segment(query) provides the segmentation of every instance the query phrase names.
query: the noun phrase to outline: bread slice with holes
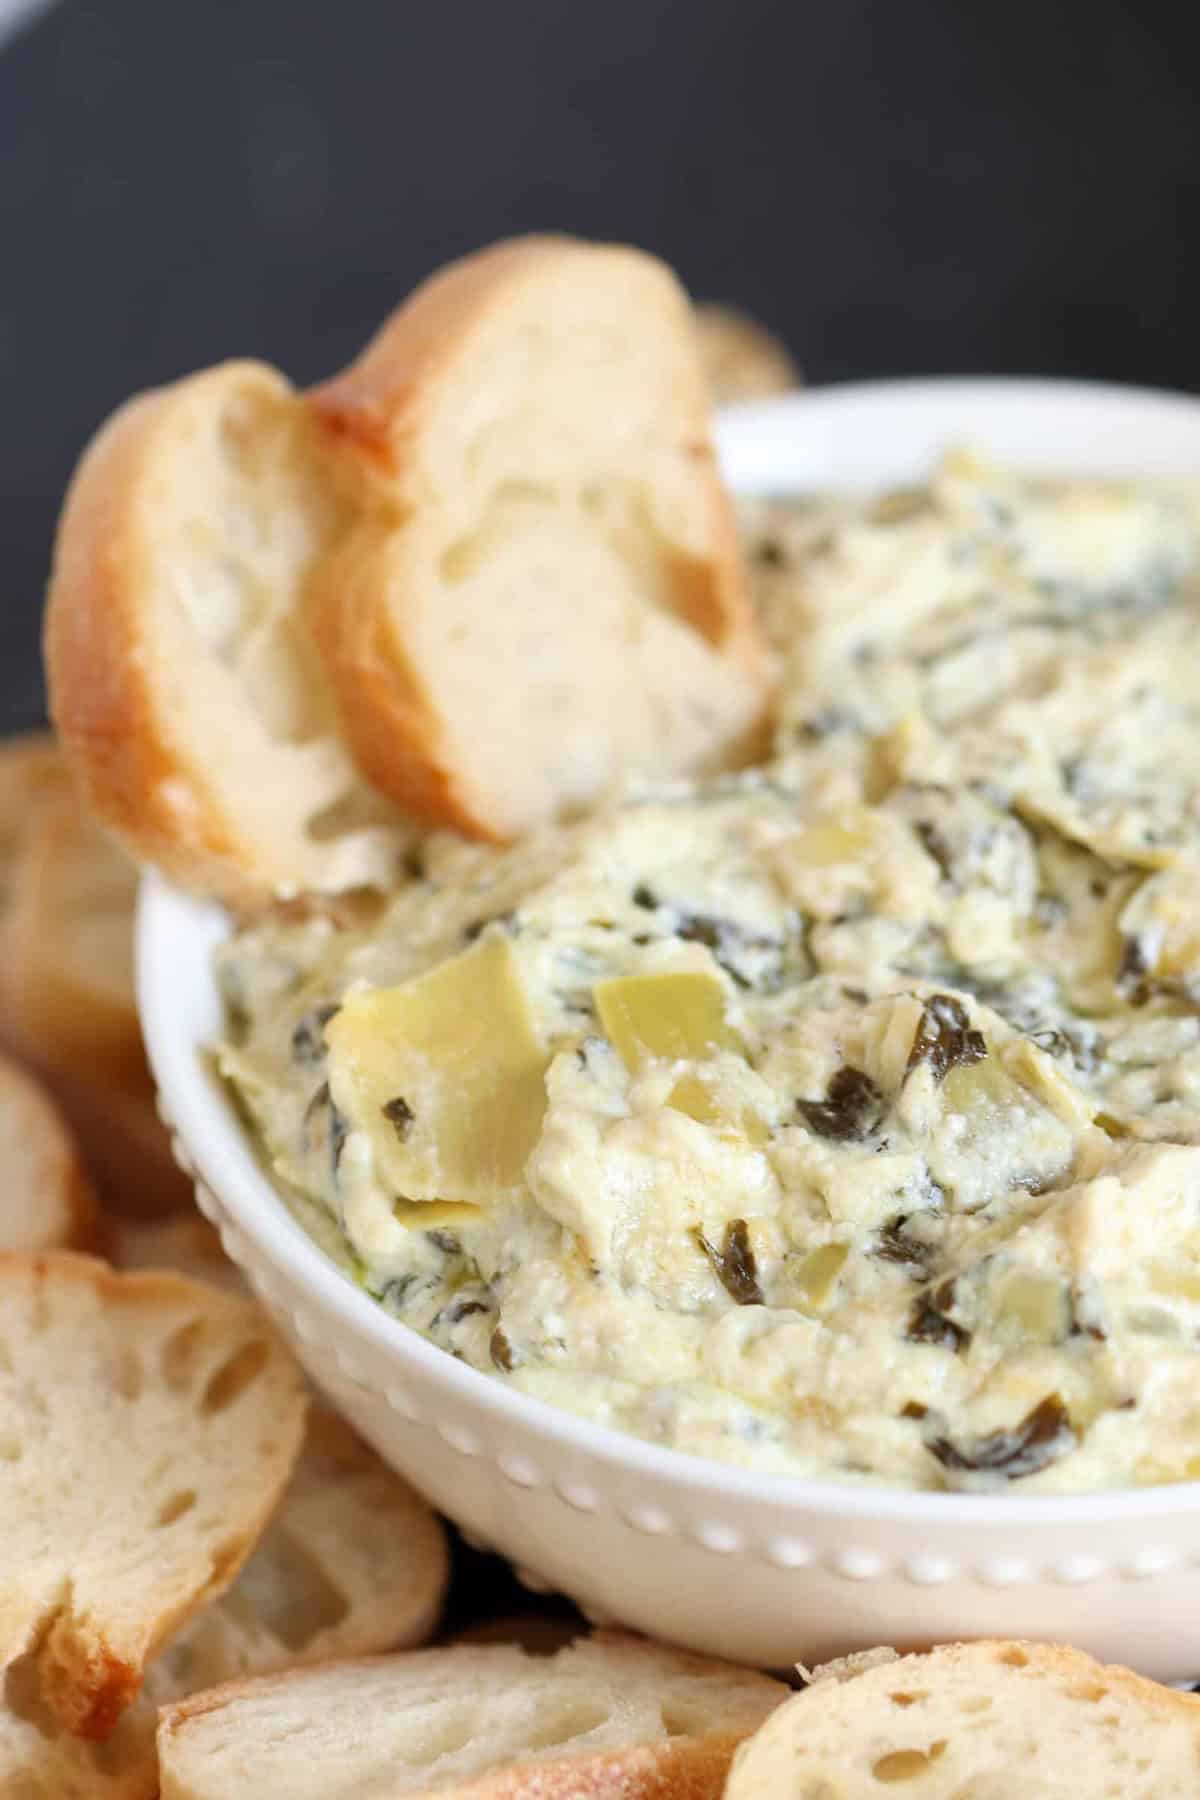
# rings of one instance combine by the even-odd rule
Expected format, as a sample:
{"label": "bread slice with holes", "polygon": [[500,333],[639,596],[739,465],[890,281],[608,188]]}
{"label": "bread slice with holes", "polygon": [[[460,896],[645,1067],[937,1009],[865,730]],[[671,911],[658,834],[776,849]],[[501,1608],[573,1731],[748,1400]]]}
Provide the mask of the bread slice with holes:
{"label": "bread slice with holes", "polygon": [[818,1671],[812,1685],[782,1706],[737,1754],[726,1791],[727,1800],[879,1800],[900,1794],[919,1800],[1049,1800],[1188,1800],[1200,1793],[1200,1697],[1174,1692],[1118,1667],[1102,1666],[1079,1650],[1051,1645],[988,1641],[943,1647],[922,1655],[854,1659]]}
{"label": "bread slice with holes", "polygon": [[317,1407],[310,1416],[304,1448],[286,1492],[255,1550],[228,1591],[198,1612],[147,1669],[143,1691],[102,1746],[69,1735],[41,1697],[35,1656],[22,1657],[5,1672],[0,1698],[0,1793],[36,1800],[147,1800],[158,1793],[157,1708],[206,1686],[338,1657],[423,1643],[436,1624],[450,1566],[444,1529],[425,1504],[333,1415]]}
{"label": "bread slice with holes", "polygon": [[760,323],[734,307],[706,302],[695,309],[695,323],[701,359],[714,405],[723,407],[771,397],[800,386],[800,373],[785,346]]}
{"label": "bread slice with holes", "polygon": [[43,1087],[15,1062],[0,1053],[0,1167],[5,1172],[0,1194],[0,1251],[36,1251],[63,1248],[94,1248],[100,1244],[102,1228],[94,1190],[64,1117]]}
{"label": "bread slice with holes", "polygon": [[453,1794],[460,1800],[590,1800],[604,1793],[639,1800],[678,1795],[694,1800],[718,1800],[733,1749],[788,1691],[768,1678],[615,1634],[601,1634],[540,1658],[511,1646],[457,1647],[359,1663],[331,1664],[308,1672],[215,1690],[163,1711],[158,1732],[163,1800],[242,1800],[246,1794],[287,1794],[290,1800],[382,1800],[383,1796]]}
{"label": "bread slice with holes", "polygon": [[153,1665],[147,1680],[147,1693],[157,1704],[218,1684],[326,1660],[418,1645],[426,1641],[437,1623],[449,1576],[449,1554],[444,1527],[427,1505],[333,1413],[319,1405],[312,1410],[301,1456],[277,1513],[228,1594],[196,1616]]}
{"label": "bread slice with holes", "polygon": [[134,399],[110,418],[85,452],[68,491],[59,525],[45,623],[45,649],[51,709],[67,754],[95,813],[140,859],[155,862],[186,888],[219,894],[344,888],[389,879],[397,844],[395,815],[362,782],[339,735],[335,704],[308,628],[309,578],[344,522],[323,463],[310,413],[279,373],[260,363],[231,362]]}
{"label": "bread slice with holes", "polygon": [[289,1478],[303,1435],[306,1400],[300,1373],[255,1306],[170,1273],[121,1274],[92,1259],[60,1251],[40,1256],[0,1255],[0,1668],[33,1651],[47,1702],[69,1730],[103,1738],[138,1691],[145,1663],[202,1604],[227,1588],[250,1552]]}
{"label": "bread slice with holes", "polygon": [[635,249],[534,236],[503,243],[448,267],[416,290],[350,368],[312,393],[312,408],[353,506],[354,524],[316,575],[315,624],[357,759],[375,784],[416,817],[490,839],[509,839],[556,815],[581,809],[629,774],[668,776],[740,758],[751,743],[766,697],[766,665],[744,585],[729,500],[716,467],[705,381],[686,295],[666,265]]}

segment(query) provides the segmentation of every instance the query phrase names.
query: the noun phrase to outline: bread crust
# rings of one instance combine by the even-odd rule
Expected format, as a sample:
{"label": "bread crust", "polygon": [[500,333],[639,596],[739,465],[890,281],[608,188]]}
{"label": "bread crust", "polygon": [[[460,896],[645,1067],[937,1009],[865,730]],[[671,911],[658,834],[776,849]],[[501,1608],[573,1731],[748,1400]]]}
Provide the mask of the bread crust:
{"label": "bread crust", "polygon": [[[727,1724],[701,1733],[684,1733],[630,1746],[539,1757],[530,1754],[483,1776],[433,1788],[396,1788],[409,1800],[430,1800],[436,1794],[459,1800],[682,1800],[719,1800],[732,1756],[753,1725],[748,1721],[744,1731]],[[247,1697],[304,1695],[307,1687],[318,1705],[322,1668],[247,1682],[228,1683],[160,1710],[158,1735],[163,1800],[208,1800],[206,1788],[194,1786],[171,1765],[174,1741],[188,1726]],[[455,1667],[463,1683],[486,1682],[492,1674],[485,1649],[453,1648],[425,1653]],[[629,1645],[631,1681],[643,1673],[637,1655],[638,1641],[614,1632],[598,1634],[596,1640],[614,1660],[624,1656]],[[391,1664],[402,1671],[405,1659],[363,1658],[325,1665],[337,1677],[371,1674]],[[781,1684],[735,1672],[743,1681],[760,1680],[765,1703],[774,1689],[781,1699],[788,1692]],[[723,1666],[690,1656],[682,1660],[716,1675]],[[336,1789],[338,1800],[359,1792],[354,1785]]]}
{"label": "bread crust", "polygon": [[[883,1791],[895,1776],[877,1767],[913,1753],[909,1746],[927,1746],[935,1730],[941,1742],[928,1750],[929,1768],[921,1770],[921,1786],[945,1794],[976,1793],[976,1779],[959,1763],[940,1779],[942,1756],[962,1715],[954,1706],[956,1681],[967,1675],[985,1700],[969,1714],[973,1725],[1006,1718],[1005,1705],[1016,1712],[1010,1735],[1014,1757],[1027,1745],[1030,1719],[1025,1708],[1014,1708],[1013,1674],[1045,1686],[1032,1703],[1047,1735],[1051,1732],[1052,1702],[1078,1706],[1091,1731],[1076,1726],[1071,1742],[1078,1761],[1079,1796],[1115,1793],[1106,1769],[1102,1788],[1089,1783],[1085,1765],[1104,1754],[1107,1733],[1138,1725],[1182,1727],[1191,1776],[1184,1787],[1136,1783],[1138,1795],[1191,1794],[1200,1774],[1200,1696],[1173,1691],[1118,1665],[1104,1665],[1074,1647],[1023,1640],[976,1640],[907,1655],[868,1652],[817,1668],[807,1689],[785,1701],[736,1753],[725,1792],[727,1800],[789,1800],[795,1793],[823,1793],[830,1778],[847,1800]],[[1005,1744],[992,1742],[981,1757],[977,1791],[990,1797],[1010,1792],[996,1777]],[[1030,1773],[1024,1789],[1031,1795],[1066,1793],[1058,1770],[1044,1787]],[[1111,1705],[1121,1699],[1136,1713],[1135,1718],[1114,1716]],[[992,1699],[986,1685],[1003,1672],[1008,1678]],[[1182,1748],[1176,1736],[1168,1741],[1174,1753]]]}
{"label": "bread crust", "polygon": [[[152,466],[158,432],[173,403],[172,389],[159,389],[133,398],[118,409],[88,444],[68,488],[56,535],[44,630],[44,651],[51,713],[63,745],[93,811],[145,855],[200,891],[225,887],[240,850],[200,773],[180,764],[162,708],[155,667],[143,653],[141,607],[147,573],[135,530],[135,495]],[[246,379],[275,386],[281,379],[263,365],[240,364]]]}

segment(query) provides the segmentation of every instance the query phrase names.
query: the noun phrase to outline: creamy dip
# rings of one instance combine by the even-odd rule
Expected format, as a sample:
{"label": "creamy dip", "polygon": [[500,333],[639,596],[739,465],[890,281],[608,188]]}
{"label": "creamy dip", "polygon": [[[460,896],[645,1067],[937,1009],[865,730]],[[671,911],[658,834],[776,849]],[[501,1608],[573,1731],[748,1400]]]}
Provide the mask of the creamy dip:
{"label": "creamy dip", "polygon": [[331,1222],[359,1280],[384,1308],[452,1354],[530,1394],[656,1442],[764,1470],[920,1487],[1068,1491],[1200,1477],[1200,505],[1182,489],[1023,481],[958,454],[925,487],[872,500],[754,503],[742,522],[764,620],[781,662],[781,702],[774,760],[743,775],[626,794],[601,813],[498,852],[437,835],[424,844],[394,895],[256,921],[218,953],[230,1029],[219,1059],[283,1184]]}

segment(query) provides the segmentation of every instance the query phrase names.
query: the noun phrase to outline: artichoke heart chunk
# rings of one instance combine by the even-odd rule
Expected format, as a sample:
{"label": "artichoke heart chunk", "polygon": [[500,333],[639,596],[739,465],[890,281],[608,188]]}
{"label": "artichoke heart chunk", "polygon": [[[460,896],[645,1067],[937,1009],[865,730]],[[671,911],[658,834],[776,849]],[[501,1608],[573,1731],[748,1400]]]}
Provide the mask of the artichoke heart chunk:
{"label": "artichoke heart chunk", "polygon": [[367,1133],[378,1172],[399,1198],[413,1202],[450,1201],[481,1204],[518,1188],[526,1162],[540,1135],[546,1106],[545,1073],[549,1058],[540,1039],[510,940],[487,935],[463,953],[398,986],[348,994],[337,1016],[326,1028],[330,1090],[351,1127]]}
{"label": "artichoke heart chunk", "polygon": [[701,970],[679,970],[612,978],[598,982],[592,991],[602,1028],[631,1073],[636,1074],[649,1061],[702,1061],[722,1048],[741,1048],[725,1017],[725,992],[718,975]]}

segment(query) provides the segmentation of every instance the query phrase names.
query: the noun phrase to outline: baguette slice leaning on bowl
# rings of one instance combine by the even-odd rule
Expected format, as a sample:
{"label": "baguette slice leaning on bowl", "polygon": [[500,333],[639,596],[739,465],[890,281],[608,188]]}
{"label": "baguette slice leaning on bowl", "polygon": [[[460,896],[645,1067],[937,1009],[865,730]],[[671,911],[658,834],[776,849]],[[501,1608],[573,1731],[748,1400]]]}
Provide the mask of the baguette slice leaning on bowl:
{"label": "baguette slice leaning on bowl", "polygon": [[34,1651],[44,1698],[69,1731],[103,1739],[137,1693],[145,1664],[169,1635],[235,1578],[282,1491],[300,1446],[306,1403],[301,1376],[255,1306],[170,1273],[118,1274],[92,1258],[61,1251],[34,1257],[0,1255],[0,1337],[8,1351],[0,1372],[0,1519],[0,1668]]}
{"label": "baguette slice leaning on bowl", "polygon": [[1173,1692],[1123,1668],[1103,1665],[1076,1649],[1035,1643],[983,1641],[902,1657],[870,1652],[817,1671],[813,1684],[781,1706],[736,1754],[725,1800],[881,1800],[899,1793],[921,1800],[1006,1800],[1016,1793],[1031,1800],[1191,1800],[1200,1792],[1200,1697]]}
{"label": "baguette slice leaning on bowl", "polygon": [[370,778],[415,817],[489,839],[509,839],[558,814],[580,809],[628,773],[676,774],[745,755],[764,707],[766,666],[740,565],[732,508],[715,463],[706,380],[686,294],[665,264],[634,249],[535,236],[492,247],[441,270],[403,304],[353,365],[312,394],[313,409],[354,510],[354,525],[316,575],[315,622],[353,749]]}
{"label": "baguette slice leaning on bowl", "polygon": [[591,1800],[610,1793],[624,1800],[718,1800],[733,1749],[788,1693],[769,1678],[616,1634],[599,1634],[541,1658],[510,1646],[458,1647],[356,1663],[333,1664],[298,1674],[220,1688],[163,1710],[158,1731],[163,1800],[241,1800],[246,1794],[287,1795],[289,1800],[365,1800],[369,1796],[449,1794],[457,1800]]}
{"label": "baguette slice leaning on bowl", "polygon": [[306,627],[306,588],[313,567],[338,531],[340,510],[325,473],[308,411],[281,374],[259,363],[230,362],[131,400],[103,425],[74,474],[59,524],[44,627],[50,704],[65,752],[95,813],[140,860],[156,862],[185,887],[226,895],[257,890],[347,887],[388,876],[396,835],[355,771],[338,733],[334,703]]}
{"label": "baguette slice leaning on bowl", "polygon": [[306,399],[265,364],[233,361],[128,402],[100,431],[80,461],[60,518],[44,633],[51,707],[68,757],[98,818],[183,887],[228,898],[389,883],[411,831],[405,815],[498,839],[595,796],[627,772],[670,774],[738,754],[750,743],[766,703],[766,662],[742,580],[730,504],[715,467],[706,390],[686,297],[666,267],[639,252],[550,237],[504,244],[442,272],[401,307],[356,364]]}

